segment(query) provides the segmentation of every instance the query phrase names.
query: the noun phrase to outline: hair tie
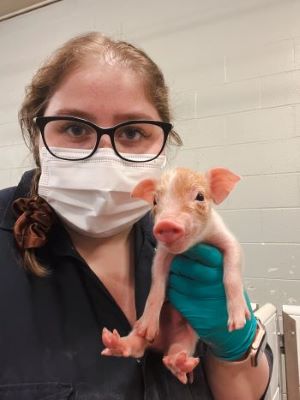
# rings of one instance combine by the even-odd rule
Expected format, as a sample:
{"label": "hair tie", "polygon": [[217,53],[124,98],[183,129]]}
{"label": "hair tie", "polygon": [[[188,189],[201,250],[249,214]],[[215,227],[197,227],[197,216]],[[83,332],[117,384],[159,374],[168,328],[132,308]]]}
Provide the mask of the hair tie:
{"label": "hair tie", "polygon": [[55,214],[51,208],[45,200],[38,196],[35,196],[31,198],[19,198],[13,202],[13,209],[18,218],[17,219],[14,226],[14,235],[19,248],[23,249],[23,250],[41,247],[47,242],[47,235],[51,228],[55,220]]}

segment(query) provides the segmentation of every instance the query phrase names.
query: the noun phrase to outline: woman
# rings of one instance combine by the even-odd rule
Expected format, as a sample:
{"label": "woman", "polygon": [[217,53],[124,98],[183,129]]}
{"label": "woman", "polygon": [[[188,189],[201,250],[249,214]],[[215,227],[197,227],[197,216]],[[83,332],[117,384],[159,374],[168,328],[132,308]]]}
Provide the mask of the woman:
{"label": "woman", "polygon": [[[207,246],[198,246],[184,257],[174,259],[168,295],[173,305],[181,311],[209,347],[199,344],[197,352],[201,359],[192,384],[183,385],[162,365],[160,353],[149,350],[141,360],[100,356],[103,346],[99,337],[104,326],[125,336],[142,313],[151,282],[150,268],[155,246],[148,209],[143,203],[130,198],[131,189],[141,179],[160,175],[165,162],[165,145],[167,141],[180,142],[170,123],[167,88],[160,70],[144,52],[125,42],[114,41],[97,33],[90,33],[70,40],[53,54],[37,72],[28,88],[20,113],[20,122],[36,163],[36,170],[25,173],[18,187],[3,190],[0,195],[1,223],[0,236],[1,266],[0,399],[44,399],[212,399],[211,390],[215,399],[260,399],[265,391],[270,374],[268,361],[269,350],[262,354],[256,367],[252,367],[249,350],[257,331],[253,316],[244,328],[231,335],[227,331],[226,318],[216,318],[226,307],[222,286],[222,258],[218,250]],[[203,275],[214,288],[214,299],[210,299],[201,289]],[[199,297],[189,298],[189,290],[185,293],[186,282],[195,286],[194,295],[200,287]],[[184,277],[184,270],[195,270],[194,276]]]}

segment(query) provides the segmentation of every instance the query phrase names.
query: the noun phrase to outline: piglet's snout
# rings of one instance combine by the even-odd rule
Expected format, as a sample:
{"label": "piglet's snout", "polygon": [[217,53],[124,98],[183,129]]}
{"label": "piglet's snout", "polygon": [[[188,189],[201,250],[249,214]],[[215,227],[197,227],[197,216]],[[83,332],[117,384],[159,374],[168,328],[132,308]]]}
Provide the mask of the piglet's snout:
{"label": "piglet's snout", "polygon": [[184,230],[182,226],[172,221],[168,220],[162,220],[154,226],[154,230],[153,230],[155,238],[159,241],[167,244],[170,243],[174,242],[179,239],[184,235]]}

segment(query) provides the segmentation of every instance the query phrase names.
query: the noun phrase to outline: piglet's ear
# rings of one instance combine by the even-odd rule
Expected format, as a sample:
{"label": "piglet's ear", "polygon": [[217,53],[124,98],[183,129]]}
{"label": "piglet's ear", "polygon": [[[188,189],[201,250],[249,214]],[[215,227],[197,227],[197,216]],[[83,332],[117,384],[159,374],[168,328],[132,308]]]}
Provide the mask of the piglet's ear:
{"label": "piglet's ear", "polygon": [[233,189],[238,181],[240,180],[240,177],[232,172],[228,169],[222,168],[214,168],[207,171],[206,176],[208,180],[210,188],[211,195],[213,200],[215,204],[219,204],[226,199],[226,198]]}
{"label": "piglet's ear", "polygon": [[131,197],[144,200],[152,205],[153,203],[155,193],[157,184],[157,181],[153,179],[146,179],[141,181],[136,185],[131,193]]}

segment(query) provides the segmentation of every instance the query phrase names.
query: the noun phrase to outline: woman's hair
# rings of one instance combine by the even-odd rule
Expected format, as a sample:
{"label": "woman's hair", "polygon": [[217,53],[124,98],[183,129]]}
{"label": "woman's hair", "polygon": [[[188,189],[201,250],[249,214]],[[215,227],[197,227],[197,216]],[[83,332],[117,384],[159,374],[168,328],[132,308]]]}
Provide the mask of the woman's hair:
{"label": "woman's hair", "polygon": [[[170,112],[168,90],[162,72],[146,53],[127,42],[109,38],[98,32],[91,32],[73,38],[56,50],[36,72],[30,84],[26,87],[25,98],[19,112],[19,119],[24,139],[27,145],[32,153],[37,167],[30,193],[32,198],[36,198],[40,173],[39,147],[38,142],[39,132],[34,122],[34,117],[44,115],[45,110],[52,96],[68,74],[84,65],[89,61],[94,59],[113,64],[120,65],[133,71],[139,76],[144,84],[146,94],[157,110],[162,121],[170,122],[171,117]],[[41,276],[45,274],[45,270],[36,258],[34,249],[25,249],[23,258],[25,267],[32,272]],[[173,130],[170,135],[171,142],[180,145],[182,140]]]}

